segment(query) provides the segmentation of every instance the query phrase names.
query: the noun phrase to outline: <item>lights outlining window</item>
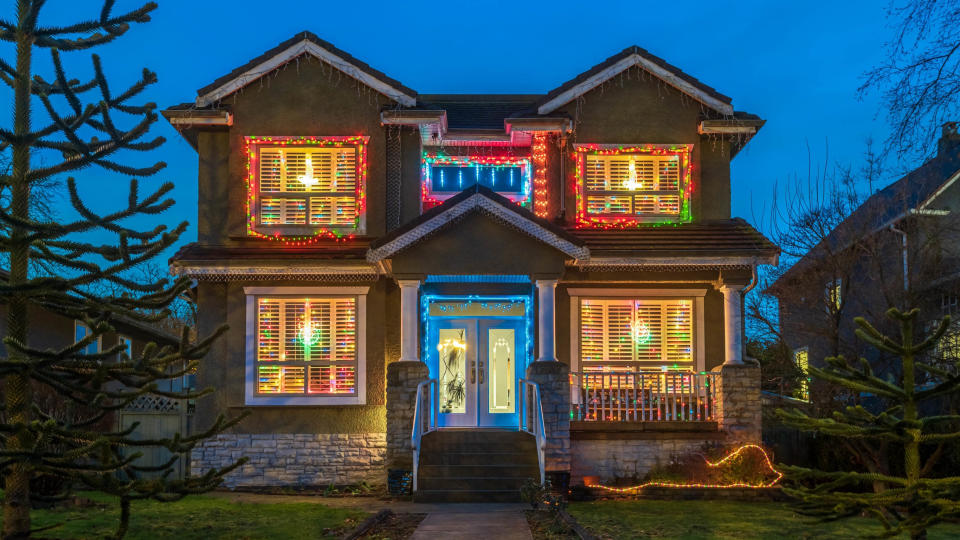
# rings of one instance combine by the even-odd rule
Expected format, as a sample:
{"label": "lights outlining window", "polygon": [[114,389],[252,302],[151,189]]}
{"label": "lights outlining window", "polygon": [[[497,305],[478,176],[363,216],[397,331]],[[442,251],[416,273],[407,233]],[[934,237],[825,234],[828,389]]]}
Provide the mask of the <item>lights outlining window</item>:
{"label": "lights outlining window", "polygon": [[580,359],[584,371],[603,370],[693,370],[695,366],[693,324],[693,301],[689,299],[662,299],[628,298],[604,299],[583,298],[580,302]]}
{"label": "lights outlining window", "polygon": [[809,392],[809,384],[810,380],[809,375],[809,354],[808,349],[806,347],[794,350],[794,360],[795,364],[802,375],[799,388],[796,392],[796,397],[805,401],[809,401],[810,397]]}
{"label": "lights outlining window", "polygon": [[506,156],[449,156],[428,152],[423,154],[422,171],[422,204],[425,211],[446,199],[472,186],[479,185],[489,188],[523,206],[530,206],[532,186],[532,169],[530,159],[526,157]]}
{"label": "lights outlining window", "polygon": [[357,392],[357,306],[355,297],[324,298],[320,297],[296,298],[258,297],[256,303],[256,393],[262,395],[307,395],[330,396],[353,395]]}
{"label": "lights outlining window", "polygon": [[363,230],[365,205],[366,153],[367,137],[246,137],[248,160],[248,234],[297,243],[304,243],[320,237],[339,237]]}
{"label": "lights outlining window", "polygon": [[577,216],[579,226],[628,226],[654,222],[690,221],[690,192],[692,188],[690,156],[692,145],[676,145],[672,146],[652,145],[631,147],[600,145],[577,145],[575,149],[577,188]]}
{"label": "lights outlining window", "polygon": [[[89,336],[93,333],[89,326],[79,321],[75,321],[75,335],[74,342],[77,343]],[[80,351],[83,354],[96,354],[100,352],[100,347],[102,336],[98,336],[94,341],[88,344],[85,348]]]}

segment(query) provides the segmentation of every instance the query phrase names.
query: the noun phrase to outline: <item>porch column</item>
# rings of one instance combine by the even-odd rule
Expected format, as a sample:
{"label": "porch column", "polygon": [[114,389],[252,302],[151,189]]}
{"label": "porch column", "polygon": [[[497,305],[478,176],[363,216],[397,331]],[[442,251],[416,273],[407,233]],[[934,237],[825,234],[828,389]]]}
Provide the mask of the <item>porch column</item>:
{"label": "porch column", "polygon": [[724,324],[725,346],[725,358],[724,365],[743,365],[742,353],[743,349],[742,322],[742,297],[740,293],[742,287],[724,284],[719,287],[724,299]]}
{"label": "porch column", "polygon": [[539,356],[537,361],[556,361],[555,350],[555,290],[558,280],[552,279],[548,280],[535,280],[538,291],[538,321],[539,343]]}
{"label": "porch column", "polygon": [[397,280],[401,293],[401,342],[400,361],[410,361],[415,362],[420,360],[418,352],[419,318],[418,308],[419,304],[419,280]]}

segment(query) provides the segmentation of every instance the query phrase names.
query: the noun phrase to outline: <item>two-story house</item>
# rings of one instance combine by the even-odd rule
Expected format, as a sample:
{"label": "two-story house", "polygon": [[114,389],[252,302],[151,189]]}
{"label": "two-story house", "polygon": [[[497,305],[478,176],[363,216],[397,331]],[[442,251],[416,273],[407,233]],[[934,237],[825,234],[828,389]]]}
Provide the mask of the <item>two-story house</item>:
{"label": "two-story house", "polygon": [[[613,478],[641,475],[655,462],[708,441],[759,441],[759,373],[742,359],[742,290],[754,283],[756,266],[776,263],[779,250],[747,223],[731,216],[730,161],[764,123],[754,115],[735,111],[729,98],[637,46],[628,48],[543,95],[422,95],[305,31],[200,89],[196,101],[169,108],[163,113],[199,153],[198,241],[181,249],[171,262],[172,272],[196,278],[201,334],[227,322],[231,331],[214,347],[199,376],[199,386],[213,385],[218,391],[197,407],[201,427],[223,409],[252,410],[245,422],[195,452],[194,471],[248,455],[252,460],[228,478],[229,485],[327,485],[413,472],[413,485],[422,498],[515,498],[523,478],[541,475]],[[669,427],[694,422],[702,437],[677,432]]]}

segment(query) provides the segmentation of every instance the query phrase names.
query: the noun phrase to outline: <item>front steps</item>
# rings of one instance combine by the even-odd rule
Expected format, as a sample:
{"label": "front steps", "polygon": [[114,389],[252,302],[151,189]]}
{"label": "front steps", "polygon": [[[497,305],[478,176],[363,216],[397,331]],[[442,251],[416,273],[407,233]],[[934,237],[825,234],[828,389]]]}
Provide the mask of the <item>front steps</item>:
{"label": "front steps", "polygon": [[457,429],[430,432],[422,437],[418,481],[418,491],[414,493],[414,502],[521,502],[520,489],[529,478],[539,481],[539,467],[535,439],[531,434],[514,430],[472,429]]}

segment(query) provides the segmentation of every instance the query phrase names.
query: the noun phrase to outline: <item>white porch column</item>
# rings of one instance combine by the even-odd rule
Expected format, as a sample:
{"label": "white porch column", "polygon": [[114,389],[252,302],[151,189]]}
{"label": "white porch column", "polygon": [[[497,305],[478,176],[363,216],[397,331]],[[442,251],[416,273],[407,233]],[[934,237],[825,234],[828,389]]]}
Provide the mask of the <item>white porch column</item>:
{"label": "white porch column", "polygon": [[724,365],[743,365],[742,355],[743,347],[742,324],[742,298],[740,293],[741,287],[724,284],[720,288],[724,298],[724,324],[725,346],[725,357]]}
{"label": "white porch column", "polygon": [[397,280],[401,293],[401,348],[400,361],[419,361],[418,348],[419,322],[419,280]]}
{"label": "white porch column", "polygon": [[539,356],[537,361],[556,361],[555,350],[555,290],[558,280],[535,280],[538,291],[538,318]]}

